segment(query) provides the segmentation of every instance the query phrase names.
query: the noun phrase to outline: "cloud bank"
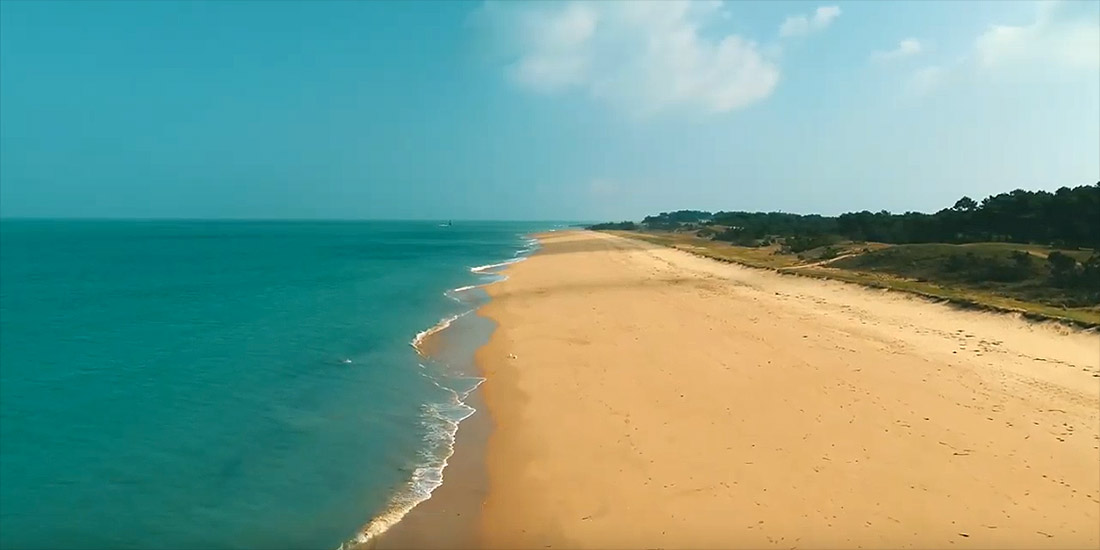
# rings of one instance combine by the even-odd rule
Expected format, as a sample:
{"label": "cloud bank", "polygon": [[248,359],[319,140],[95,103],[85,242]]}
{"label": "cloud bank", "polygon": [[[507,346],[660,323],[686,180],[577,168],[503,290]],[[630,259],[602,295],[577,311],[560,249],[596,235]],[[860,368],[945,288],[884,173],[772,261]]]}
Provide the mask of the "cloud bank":
{"label": "cloud bank", "polygon": [[978,63],[983,67],[992,68],[1014,65],[1039,63],[1052,64],[1071,69],[1100,69],[1100,21],[1093,18],[1062,19],[1058,17],[1059,2],[1039,2],[1036,19],[1030,24],[1021,26],[1003,25],[993,25],[976,39],[976,55]]}
{"label": "cloud bank", "polygon": [[942,84],[947,72],[944,67],[934,65],[922,68],[913,72],[907,83],[907,90],[910,95],[917,96],[922,96],[930,93],[937,89]]}
{"label": "cloud bank", "polygon": [[838,6],[823,6],[817,8],[812,14],[806,15],[797,15],[788,17],[780,26],[779,33],[781,37],[801,36],[825,29],[840,15],[841,11]]}
{"label": "cloud bank", "polygon": [[[1089,74],[1100,71],[1100,19],[1065,10],[1063,1],[1036,1],[1036,14],[1032,22],[1022,25],[992,24],[972,41],[972,47],[949,63],[923,67],[910,74],[906,88],[908,93],[918,96],[927,94],[944,86],[946,81],[958,78],[963,71],[978,74],[1006,73],[1027,74],[1034,70],[1053,70],[1065,73]],[[881,59],[901,57],[905,39],[897,49],[887,52],[877,52],[871,57]]]}
{"label": "cloud bank", "polygon": [[[780,70],[775,59],[763,52],[756,42],[736,34],[716,32],[718,24],[729,17],[721,2],[655,1],[540,3],[486,3],[475,16],[502,54],[507,78],[520,87],[537,93],[552,94],[578,90],[639,115],[675,108],[687,108],[719,114],[746,107],[771,95],[780,80]],[[805,34],[825,27],[840,14],[837,7],[822,7],[810,16],[796,16],[803,22],[784,22],[788,33]]]}
{"label": "cloud bank", "polygon": [[923,51],[923,46],[916,38],[907,38],[900,41],[897,47],[888,51],[879,51],[872,53],[871,58],[875,61],[886,61],[899,58],[911,56],[915,55]]}

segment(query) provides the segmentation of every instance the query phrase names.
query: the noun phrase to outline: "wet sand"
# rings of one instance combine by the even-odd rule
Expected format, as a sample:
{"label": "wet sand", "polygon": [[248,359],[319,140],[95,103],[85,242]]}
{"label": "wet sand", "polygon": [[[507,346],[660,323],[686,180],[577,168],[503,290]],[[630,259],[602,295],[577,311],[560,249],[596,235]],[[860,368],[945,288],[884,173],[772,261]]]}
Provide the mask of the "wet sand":
{"label": "wet sand", "polygon": [[485,411],[479,392],[475,390],[465,402],[480,411],[461,423],[456,437],[455,450],[444,471],[444,483],[432,493],[432,497],[415,508],[398,523],[379,537],[373,544],[366,547],[382,550],[467,550],[477,546],[476,529],[481,506],[487,493],[487,473],[485,467],[484,452],[491,427],[491,419]]}
{"label": "wet sand", "polygon": [[[488,287],[493,300],[480,311],[500,324],[477,358],[487,380],[480,389],[494,424],[485,451],[489,490],[477,519],[476,546],[491,548],[853,548],[857,547],[1100,548],[1100,336],[1002,315],[958,310],[901,294],[723,264],[678,251],[599,233],[565,232],[542,235],[543,249],[531,259],[508,267],[509,280]],[[449,467],[439,500],[451,485],[458,471]]]}
{"label": "wet sand", "polygon": [[[455,439],[454,450],[443,473],[443,484],[434,491],[429,499],[416,506],[399,522],[374,540],[360,547],[383,549],[438,549],[455,550],[475,548],[477,519],[487,491],[487,476],[484,454],[492,423],[479,390],[475,389],[463,401],[477,411],[459,424]],[[446,364],[448,371],[461,376],[479,376],[475,357],[496,325],[487,318],[472,314],[461,317],[446,329],[428,335],[415,346],[422,356]],[[487,296],[465,296],[471,305],[485,301]]]}

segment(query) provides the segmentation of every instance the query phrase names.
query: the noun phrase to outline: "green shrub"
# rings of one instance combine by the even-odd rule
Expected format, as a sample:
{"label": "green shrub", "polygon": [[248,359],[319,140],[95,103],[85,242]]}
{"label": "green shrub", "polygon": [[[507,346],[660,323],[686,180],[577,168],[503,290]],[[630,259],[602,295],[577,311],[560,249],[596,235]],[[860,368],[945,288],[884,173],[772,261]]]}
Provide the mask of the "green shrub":
{"label": "green shrub", "polygon": [[615,222],[601,223],[588,226],[587,229],[592,230],[633,230],[637,229],[637,225],[631,221],[625,221],[621,222]]}
{"label": "green shrub", "polygon": [[835,244],[840,239],[832,235],[809,235],[807,236],[795,236],[786,238],[784,242],[786,249],[792,253],[799,253],[808,250],[824,246]]}
{"label": "green shrub", "polygon": [[1072,257],[1059,251],[1053,251],[1048,255],[1047,260],[1051,282],[1056,286],[1067,287],[1075,286],[1079,275],[1078,262]]}

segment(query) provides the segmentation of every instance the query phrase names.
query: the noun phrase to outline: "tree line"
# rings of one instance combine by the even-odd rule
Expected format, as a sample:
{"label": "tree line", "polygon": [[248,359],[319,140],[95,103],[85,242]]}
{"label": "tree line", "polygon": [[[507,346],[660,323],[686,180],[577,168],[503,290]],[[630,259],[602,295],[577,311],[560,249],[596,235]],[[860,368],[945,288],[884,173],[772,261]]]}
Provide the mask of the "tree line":
{"label": "tree line", "polygon": [[[1077,247],[1100,248],[1100,183],[1069,188],[1063,187],[1054,192],[1017,190],[987,197],[979,202],[969,197],[962,197],[952,206],[931,214],[915,212],[896,214],[885,211],[874,212],[866,211],[844,213],[838,216],[804,215],[779,212],[720,211],[715,213],[693,210],[666,212],[645,218],[640,226],[650,229],[676,229],[688,225],[712,227],[712,238],[748,245],[772,237],[804,239],[807,245],[838,239],[899,244],[924,243],[1010,242],[1044,244],[1059,247]],[[633,222],[623,222],[614,228],[629,229]]]}
{"label": "tree line", "polygon": [[638,226],[635,222],[629,221],[624,221],[622,222],[609,222],[596,224],[587,226],[587,229],[596,230],[634,230],[638,228]]}

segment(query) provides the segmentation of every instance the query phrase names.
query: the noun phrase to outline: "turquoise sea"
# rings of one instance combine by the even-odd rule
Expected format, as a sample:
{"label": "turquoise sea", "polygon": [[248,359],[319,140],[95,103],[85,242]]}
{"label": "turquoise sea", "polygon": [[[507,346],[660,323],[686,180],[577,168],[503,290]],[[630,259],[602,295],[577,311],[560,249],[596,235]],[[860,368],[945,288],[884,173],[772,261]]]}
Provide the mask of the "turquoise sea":
{"label": "turquoise sea", "polygon": [[454,290],[491,281],[496,263],[521,257],[533,246],[527,234],[555,227],[554,223],[323,222],[0,221],[0,548],[337,548],[368,524],[378,531],[435,488],[458,421],[473,412],[460,399],[479,382],[471,372],[422,358],[412,344],[417,335],[473,308],[486,297],[478,288]]}

